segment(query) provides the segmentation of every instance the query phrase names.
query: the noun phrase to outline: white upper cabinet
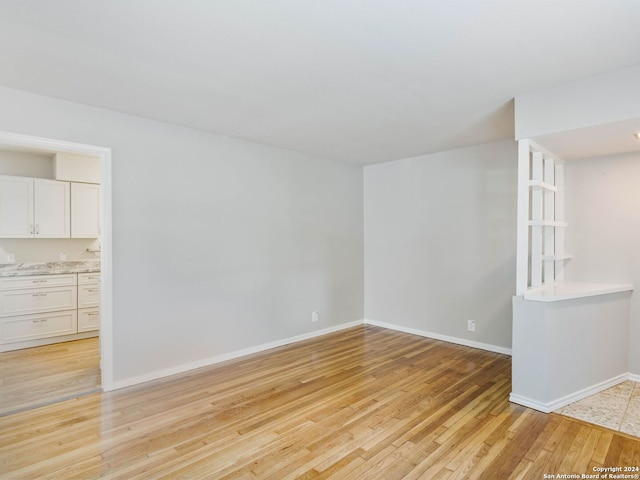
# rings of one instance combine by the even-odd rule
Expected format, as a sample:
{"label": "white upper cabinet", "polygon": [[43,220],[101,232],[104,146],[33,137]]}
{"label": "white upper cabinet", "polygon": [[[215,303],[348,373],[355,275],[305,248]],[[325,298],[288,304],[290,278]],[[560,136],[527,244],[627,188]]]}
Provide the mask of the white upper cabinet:
{"label": "white upper cabinet", "polygon": [[0,238],[70,238],[70,183],[52,180],[22,177],[0,176]]}
{"label": "white upper cabinet", "polygon": [[71,238],[96,238],[100,236],[100,210],[99,206],[100,200],[100,186],[95,184],[75,183],[71,183]]}
{"label": "white upper cabinet", "polygon": [[40,238],[70,238],[70,183],[52,180],[34,179],[34,205],[35,227],[35,237]]}
{"label": "white upper cabinet", "polygon": [[0,176],[0,238],[22,238],[33,237],[34,233],[34,184],[32,178],[5,176]]}

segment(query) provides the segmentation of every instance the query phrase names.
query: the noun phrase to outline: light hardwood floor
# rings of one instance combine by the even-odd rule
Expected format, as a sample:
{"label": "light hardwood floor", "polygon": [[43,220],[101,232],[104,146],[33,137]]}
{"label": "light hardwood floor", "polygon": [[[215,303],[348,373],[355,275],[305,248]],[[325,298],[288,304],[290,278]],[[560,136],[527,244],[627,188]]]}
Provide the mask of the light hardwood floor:
{"label": "light hardwood floor", "polygon": [[129,479],[327,479],[434,479],[479,478],[497,480],[513,478],[542,479],[544,474],[592,474],[594,466],[640,466],[640,441],[622,434],[555,414],[544,414],[507,402],[510,389],[510,357],[369,326],[362,326],[177,376],[104,394],[96,394],[0,418],[0,466],[3,479],[71,479],[106,478]]}
{"label": "light hardwood floor", "polygon": [[0,353],[0,415],[22,410],[99,390],[100,383],[99,354],[99,341],[98,337]]}

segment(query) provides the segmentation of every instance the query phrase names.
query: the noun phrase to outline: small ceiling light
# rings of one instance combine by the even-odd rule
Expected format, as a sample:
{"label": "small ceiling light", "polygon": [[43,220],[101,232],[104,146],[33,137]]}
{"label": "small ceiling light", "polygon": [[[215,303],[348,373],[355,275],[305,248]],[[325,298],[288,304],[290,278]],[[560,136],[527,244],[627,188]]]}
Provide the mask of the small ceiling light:
{"label": "small ceiling light", "polygon": [[636,140],[640,140],[640,132],[637,132],[632,135],[634,136]]}

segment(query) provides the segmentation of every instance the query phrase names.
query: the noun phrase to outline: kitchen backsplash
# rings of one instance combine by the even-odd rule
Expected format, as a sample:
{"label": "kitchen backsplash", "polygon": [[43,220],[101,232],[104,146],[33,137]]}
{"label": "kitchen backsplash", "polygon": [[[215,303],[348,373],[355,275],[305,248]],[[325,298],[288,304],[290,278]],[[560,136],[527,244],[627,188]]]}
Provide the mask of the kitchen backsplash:
{"label": "kitchen backsplash", "polygon": [[16,263],[51,262],[56,262],[61,260],[60,253],[66,254],[66,261],[93,260],[98,260],[100,256],[99,252],[94,253],[87,250],[99,250],[100,246],[99,240],[95,239],[39,239],[0,239],[0,263],[10,263],[7,259],[7,254],[13,254]]}

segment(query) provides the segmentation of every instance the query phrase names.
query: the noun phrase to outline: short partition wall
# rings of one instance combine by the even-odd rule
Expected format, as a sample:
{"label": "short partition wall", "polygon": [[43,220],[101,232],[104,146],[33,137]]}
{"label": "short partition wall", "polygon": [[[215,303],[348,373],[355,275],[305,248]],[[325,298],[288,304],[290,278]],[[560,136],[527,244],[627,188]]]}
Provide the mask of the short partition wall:
{"label": "short partition wall", "polygon": [[512,379],[511,401],[545,412],[549,412],[628,379],[628,333],[630,317],[630,292],[633,285],[566,281],[564,265],[572,257],[564,251],[565,231],[568,225],[564,220],[564,174],[563,161],[531,140],[519,140],[518,179],[518,226],[516,294],[513,298]]}
{"label": "short partition wall", "polygon": [[512,390],[510,401],[548,413],[628,379],[627,371],[630,291],[549,302],[528,300],[520,296],[513,297],[513,329]]}

